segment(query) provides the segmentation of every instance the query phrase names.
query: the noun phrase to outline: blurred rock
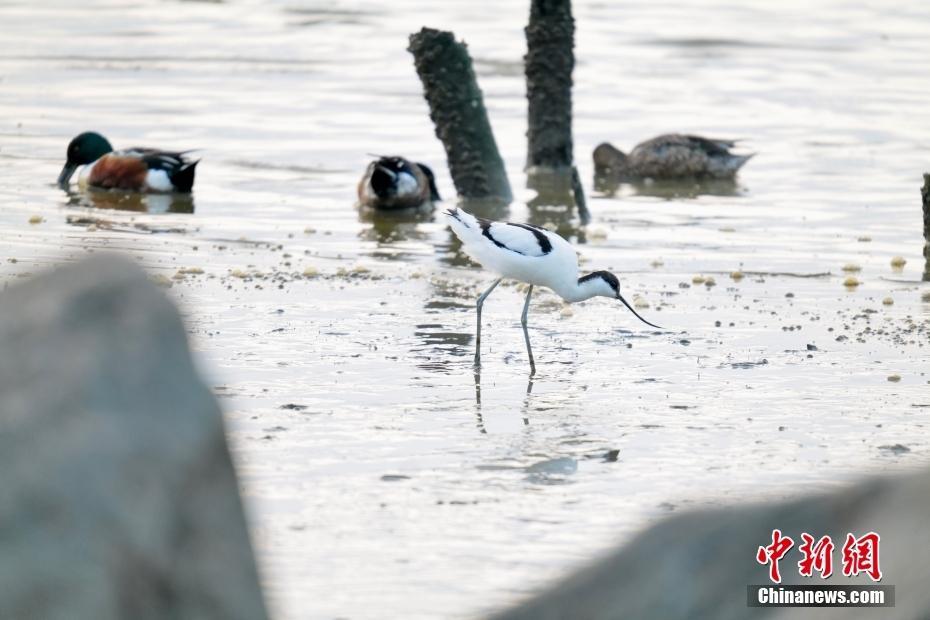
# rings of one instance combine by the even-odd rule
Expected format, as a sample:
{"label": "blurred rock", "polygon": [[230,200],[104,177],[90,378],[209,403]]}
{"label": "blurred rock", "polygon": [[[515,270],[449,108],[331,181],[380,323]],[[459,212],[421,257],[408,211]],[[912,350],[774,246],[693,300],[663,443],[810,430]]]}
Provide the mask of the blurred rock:
{"label": "blurred rock", "polygon": [[219,407],[193,367],[179,313],[142,271],[122,260],[96,258],[58,270],[6,290],[0,297],[0,494],[0,618],[33,619],[263,619],[266,615],[234,472],[226,446]]}
{"label": "blurred rock", "polygon": [[[926,551],[930,546],[930,471],[917,474],[866,481],[844,490],[825,495],[763,505],[703,511],[672,517],[645,531],[623,547],[514,609],[494,616],[495,620],[605,620],[609,619],[718,620],[764,617],[768,619],[827,619],[930,618],[930,558]],[[755,562],[757,547],[770,544],[774,528],[793,538],[795,545],[781,562],[782,584],[831,585],[873,584],[866,575],[853,578],[842,576],[842,546],[848,531],[858,536],[872,530],[880,534],[881,585],[895,585],[895,608],[753,608],[747,606],[747,585],[769,585],[767,567]],[[802,531],[818,537],[829,534],[836,545],[834,553],[834,575],[828,579],[799,577],[797,564]]]}

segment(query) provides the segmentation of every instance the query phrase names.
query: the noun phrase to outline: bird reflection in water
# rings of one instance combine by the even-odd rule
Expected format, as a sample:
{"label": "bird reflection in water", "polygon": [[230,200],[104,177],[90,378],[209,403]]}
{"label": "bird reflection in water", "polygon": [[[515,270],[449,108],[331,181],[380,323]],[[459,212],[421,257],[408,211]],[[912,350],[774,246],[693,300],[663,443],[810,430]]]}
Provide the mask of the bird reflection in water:
{"label": "bird reflection in water", "polygon": [[359,234],[362,240],[376,243],[380,245],[386,245],[411,241],[425,241],[429,235],[419,225],[435,221],[434,208],[428,203],[417,207],[387,210],[362,206],[358,207],[359,217],[359,222],[371,226],[363,229]]}
{"label": "bird reflection in water", "polygon": [[[476,425],[480,433],[487,434],[487,430],[485,426],[482,412],[481,389],[481,367],[473,367],[473,373],[475,389],[475,413],[477,421]],[[534,384],[534,376],[530,375],[527,382],[526,391],[521,410],[522,419],[525,426],[529,426],[529,418],[528,413],[532,395],[532,391]]]}
{"label": "bird reflection in water", "polygon": [[195,208],[193,195],[189,193],[145,193],[110,190],[99,190],[89,189],[85,191],[67,191],[67,205],[74,207],[104,209],[154,214],[165,213],[178,213],[189,214],[194,213]]}
{"label": "bird reflection in water", "polygon": [[741,185],[735,179],[700,179],[696,178],[659,180],[643,179],[637,180],[627,179],[608,173],[600,173],[596,172],[594,176],[594,189],[605,197],[616,197],[622,188],[629,187],[632,191],[632,195],[661,198],[668,200],[687,198],[697,198],[701,196],[732,197],[741,195],[744,191]]}

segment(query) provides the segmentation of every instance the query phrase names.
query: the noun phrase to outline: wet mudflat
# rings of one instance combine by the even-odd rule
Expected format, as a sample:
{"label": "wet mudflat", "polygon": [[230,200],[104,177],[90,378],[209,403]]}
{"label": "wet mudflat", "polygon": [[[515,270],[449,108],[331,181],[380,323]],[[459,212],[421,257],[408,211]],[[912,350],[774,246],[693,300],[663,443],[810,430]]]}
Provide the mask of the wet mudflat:
{"label": "wet mudflat", "polygon": [[[501,286],[485,305],[484,369],[478,381],[472,371],[474,300],[492,278],[463,259],[438,214],[380,215],[354,209],[354,186],[370,153],[395,153],[434,164],[442,194],[454,195],[406,47],[406,35],[424,25],[451,29],[468,41],[515,191],[523,185],[525,106],[522,66],[524,5],[336,3],[323,11],[310,2],[95,2],[74,7],[7,3],[0,10],[7,31],[0,46],[0,275],[4,285],[89,252],[119,251],[137,257],[185,311],[200,364],[224,405],[267,591],[278,617],[468,617],[515,600],[663,515],[690,507],[824,489],[862,474],[921,466],[930,460],[927,357],[930,308],[922,249],[918,187],[930,150],[925,24],[930,10],[915,1],[891,9],[838,2],[821,7],[717,2],[716,7],[577,2],[576,146],[593,220],[586,228],[560,209],[528,206],[531,191],[493,215],[551,225],[578,243],[584,267],[613,269],[643,314],[670,330],[645,330],[618,304],[598,299],[567,308],[549,292],[535,296],[530,325],[539,372],[529,383],[519,319],[523,298],[517,286]],[[594,191],[588,152],[603,139],[624,147],[671,129],[747,139],[746,149],[759,152],[734,187],[621,186]],[[52,186],[70,137],[86,128],[104,132],[114,144],[204,149],[193,201],[65,193]]]}

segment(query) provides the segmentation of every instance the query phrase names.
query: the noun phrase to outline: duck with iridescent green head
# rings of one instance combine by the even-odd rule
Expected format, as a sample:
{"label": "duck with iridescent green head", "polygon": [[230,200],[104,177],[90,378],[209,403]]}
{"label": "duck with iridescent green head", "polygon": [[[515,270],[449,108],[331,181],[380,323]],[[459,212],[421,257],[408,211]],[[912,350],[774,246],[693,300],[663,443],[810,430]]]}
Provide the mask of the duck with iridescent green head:
{"label": "duck with iridescent green head", "polygon": [[176,192],[187,193],[191,192],[198,160],[190,160],[185,155],[191,151],[174,152],[138,147],[115,151],[107,139],[97,132],[84,132],[75,137],[68,146],[66,162],[58,178],[58,184],[64,188],[68,187],[71,178],[79,167],[83,167],[79,175],[79,186],[84,187],[140,192]]}

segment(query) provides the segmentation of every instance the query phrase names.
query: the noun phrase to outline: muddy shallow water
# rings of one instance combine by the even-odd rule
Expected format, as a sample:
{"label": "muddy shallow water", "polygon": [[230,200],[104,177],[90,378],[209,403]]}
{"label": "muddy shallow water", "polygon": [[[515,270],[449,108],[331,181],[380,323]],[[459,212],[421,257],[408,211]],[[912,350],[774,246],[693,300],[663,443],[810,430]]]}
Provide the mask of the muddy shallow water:
{"label": "muddy shallow water", "polygon": [[[525,104],[521,62],[526,3],[330,2],[92,2],[87,4],[8,2],[0,4],[0,234],[0,275],[4,285],[85,253],[116,250],[139,258],[183,308],[200,363],[224,406],[270,604],[278,618],[470,617],[516,600],[671,511],[826,488],[864,473],[906,469],[930,462],[928,366],[929,284],[921,282],[920,172],[930,171],[930,88],[926,76],[928,7],[921,3],[809,3],[574,3],[578,26],[575,140],[593,220],[586,228],[556,209],[529,206],[524,184]],[[352,192],[369,153],[400,153],[434,165],[443,195],[454,194],[406,46],[406,35],[424,25],[452,29],[469,44],[518,202],[494,215],[555,225],[578,243],[585,267],[615,269],[627,297],[640,299],[642,313],[671,331],[644,329],[618,304],[596,299],[567,309],[550,293],[537,294],[529,320],[539,373],[529,383],[519,319],[523,299],[517,286],[500,287],[485,305],[485,364],[479,383],[472,372],[474,299],[492,278],[459,255],[442,220],[431,214],[387,216],[357,211]],[[621,187],[611,196],[592,189],[589,151],[606,138],[623,147],[670,129],[746,139],[745,148],[760,154],[747,165],[736,188],[671,199],[663,187]],[[88,128],[104,132],[114,144],[203,149],[193,201],[66,193],[53,186],[70,136]],[[850,274],[863,284],[843,287]]]}

